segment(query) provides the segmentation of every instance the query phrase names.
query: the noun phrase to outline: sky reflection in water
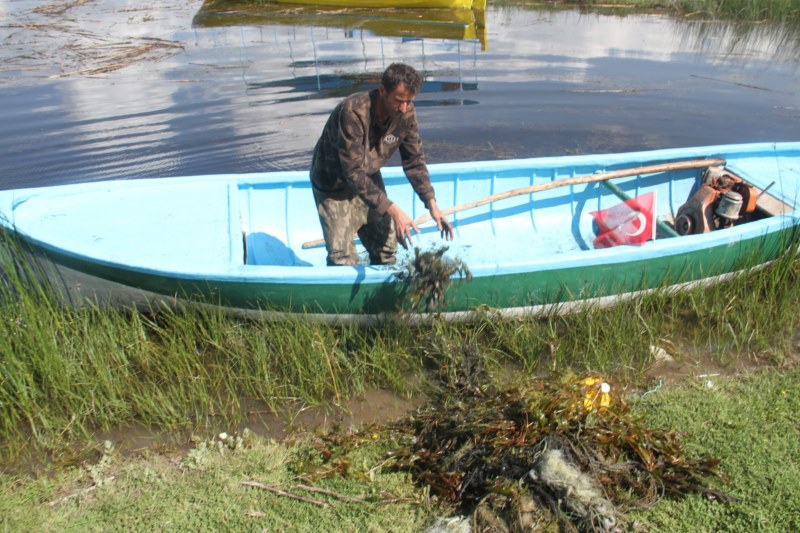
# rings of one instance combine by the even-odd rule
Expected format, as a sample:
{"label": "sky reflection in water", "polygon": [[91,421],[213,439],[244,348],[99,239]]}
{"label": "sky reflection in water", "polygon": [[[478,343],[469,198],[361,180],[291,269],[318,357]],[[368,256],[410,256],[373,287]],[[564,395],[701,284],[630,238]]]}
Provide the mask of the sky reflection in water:
{"label": "sky reflection in water", "polygon": [[[729,25],[679,21],[660,15],[617,16],[490,7],[484,14],[485,35],[465,33],[461,38],[428,37],[392,21],[389,31],[358,17],[319,28],[297,18],[289,22],[249,16],[216,16],[196,1],[175,5],[160,1],[143,11],[124,12],[125,0],[75,8],[71,13],[84,34],[125,36],[130,41],[154,36],[179,42],[184,50],[105,73],[49,77],[87,68],[68,51],[82,42],[87,52],[86,38],[71,31],[24,34],[8,28],[0,30],[0,90],[4,111],[0,140],[0,187],[7,188],[114,178],[132,178],[308,168],[312,148],[330,111],[347,93],[374,88],[383,69],[392,61],[405,61],[426,72],[427,82],[416,103],[430,163],[762,141],[800,140],[799,49],[796,33],[779,26],[763,25],[746,30]],[[0,11],[15,20],[28,17],[31,4],[1,2]],[[325,17],[317,14],[314,24],[325,23]]]}

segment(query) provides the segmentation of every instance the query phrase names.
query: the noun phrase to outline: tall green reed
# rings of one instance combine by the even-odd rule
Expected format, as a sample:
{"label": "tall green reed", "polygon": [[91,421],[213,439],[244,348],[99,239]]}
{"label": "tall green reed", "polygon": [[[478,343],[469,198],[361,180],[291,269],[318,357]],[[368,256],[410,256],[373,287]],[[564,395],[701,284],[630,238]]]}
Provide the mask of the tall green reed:
{"label": "tall green reed", "polygon": [[406,330],[398,330],[395,335],[384,335],[383,329],[316,324],[299,318],[275,322],[238,319],[215,307],[181,306],[144,313],[133,310],[106,308],[87,300],[79,307],[61,305],[63,298],[47,281],[47,269],[24,249],[24,245],[4,234],[0,265],[3,275],[0,314],[0,440],[7,455],[29,444],[50,449],[90,435],[93,430],[136,422],[167,428],[196,427],[214,420],[232,424],[243,419],[242,398],[256,398],[276,409],[300,405],[312,405],[349,398],[369,388],[391,387],[404,391],[407,372],[418,365],[408,350]]}
{"label": "tall green reed", "polygon": [[[799,236],[797,230],[786,232],[780,245],[785,251],[770,264],[743,275],[737,276],[724,283],[674,296],[670,301],[667,317],[674,336],[680,336],[696,347],[704,347],[715,356],[718,362],[725,363],[740,357],[763,358],[777,362],[783,360],[793,348],[792,341],[798,322],[798,303],[800,299],[800,288],[797,283],[800,265],[797,258]],[[757,259],[753,258],[739,266],[743,269],[751,268]]]}
{"label": "tall green reed", "polygon": [[[651,0],[622,0],[612,3],[611,7],[616,8],[627,6],[639,9],[669,9],[683,13],[696,15],[700,14],[710,17],[728,18],[743,21],[756,21],[771,20],[793,22],[800,21],[800,1],[796,0]],[[564,3],[589,6],[596,5],[605,8],[609,8],[609,2],[598,0],[565,0]],[[513,5],[526,3],[512,0],[502,3]]]}
{"label": "tall green reed", "polygon": [[478,338],[479,350],[490,352],[496,360],[519,365],[526,374],[564,370],[624,373],[634,375],[653,363],[655,354],[666,347],[677,356],[700,358],[719,364],[728,364],[741,357],[778,362],[784,359],[794,347],[793,342],[800,314],[800,286],[797,282],[800,269],[797,253],[800,236],[797,231],[786,231],[776,247],[785,251],[767,266],[755,268],[762,261],[758,250],[735,266],[741,274],[709,286],[701,285],[684,292],[676,292],[666,286],[620,302],[610,308],[590,308],[567,315],[554,314],[544,318],[503,319],[488,312],[484,319],[483,335]]}
{"label": "tall green reed", "polygon": [[[769,20],[793,22],[800,21],[800,0],[623,0],[610,3],[603,0],[565,0],[565,3],[587,6],[598,5],[604,9],[626,6],[642,9],[664,8],[685,14],[702,15],[709,17],[725,18],[743,21],[758,21]],[[516,5],[524,2],[516,0],[503,1],[501,5]]]}
{"label": "tall green reed", "polygon": [[796,0],[679,0],[674,2],[682,11],[690,13],[702,12],[711,16],[731,18],[744,21],[778,20],[789,21],[800,21],[800,1]]}

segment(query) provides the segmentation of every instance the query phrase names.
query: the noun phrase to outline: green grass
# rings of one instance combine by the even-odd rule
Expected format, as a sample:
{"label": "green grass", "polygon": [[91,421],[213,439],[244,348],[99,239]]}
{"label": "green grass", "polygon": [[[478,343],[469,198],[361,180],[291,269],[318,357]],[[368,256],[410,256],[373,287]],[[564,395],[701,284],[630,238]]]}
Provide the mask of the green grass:
{"label": "green grass", "polygon": [[[420,498],[404,475],[374,469],[368,482],[360,478],[339,476],[313,482],[313,486],[363,500],[351,502],[297,488],[297,466],[315,451],[311,444],[284,445],[249,437],[239,449],[215,445],[219,441],[200,444],[184,457],[147,456],[131,460],[110,451],[98,462],[59,472],[56,476],[34,480],[28,477],[0,475],[0,530],[9,531],[310,531],[418,531],[427,518],[423,507],[415,504]],[[350,458],[354,467],[379,465],[390,442],[380,442],[355,451]],[[326,503],[325,508],[243,485],[242,482],[255,482]]]}
{"label": "green grass", "polygon": [[[110,448],[99,448],[92,459],[38,478],[25,474],[0,473],[0,531],[80,531],[151,530],[196,531],[228,530],[245,531],[421,531],[437,516],[450,516],[454,509],[429,504],[425,487],[414,486],[406,476],[386,468],[386,454],[401,447],[391,431],[372,429],[337,447],[338,437],[303,436],[292,442],[276,443],[245,434],[238,441],[200,441],[187,453],[148,453],[126,458]],[[667,385],[642,398],[633,390],[626,394],[634,412],[650,427],[674,428],[682,432],[690,455],[717,456],[729,481],[717,487],[738,499],[736,503],[712,501],[696,495],[678,499],[662,499],[647,510],[626,510],[628,519],[639,521],[642,531],[797,531],[800,526],[800,469],[796,460],[800,453],[800,368],[780,370],[767,369],[745,375],[691,379],[676,385]],[[240,484],[249,480],[328,504],[325,508]],[[356,503],[299,488],[301,483],[362,500]],[[340,465],[336,473],[316,476],[333,465]]]}
{"label": "green grass", "polygon": [[693,380],[646,397],[637,406],[650,424],[676,428],[691,435],[691,448],[722,459],[722,469],[731,480],[721,488],[739,500],[735,504],[725,504],[694,496],[681,501],[665,500],[650,510],[636,514],[652,531],[769,531],[780,532],[800,530],[800,465],[797,460],[800,454],[800,372],[796,369],[782,371],[770,370],[730,377]]}
{"label": "green grass", "polygon": [[[618,10],[627,6],[632,9],[641,10],[651,10],[656,9],[683,15],[690,15],[696,17],[730,19],[742,21],[761,21],[768,20],[792,22],[800,22],[800,0],[616,0],[612,1],[600,0],[562,0],[554,3],[589,7],[596,6],[602,9]],[[552,5],[554,2],[546,2],[539,0],[499,0],[490,5],[528,5],[535,6]]]}

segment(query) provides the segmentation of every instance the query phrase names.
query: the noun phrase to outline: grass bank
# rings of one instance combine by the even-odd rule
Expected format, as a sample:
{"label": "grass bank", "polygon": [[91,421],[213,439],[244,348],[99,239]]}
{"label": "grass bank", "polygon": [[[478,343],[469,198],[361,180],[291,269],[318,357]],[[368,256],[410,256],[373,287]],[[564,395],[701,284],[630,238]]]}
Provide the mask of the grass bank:
{"label": "grass bank", "polygon": [[562,0],[556,3],[584,6],[597,6],[610,9],[624,7],[645,10],[664,10],[683,15],[690,15],[696,17],[731,19],[743,21],[761,21],[768,20],[792,22],[800,22],[800,0],[615,0],[611,1],[601,0]]}
{"label": "grass bank", "polygon": [[[291,412],[310,405],[336,404],[375,388],[388,388],[399,394],[422,395],[439,386],[453,391],[474,389],[476,375],[500,388],[569,370],[607,374],[647,423],[687,433],[692,453],[718,457],[731,483],[718,488],[738,499],[733,503],[707,501],[705,497],[667,498],[648,510],[623,510],[652,529],[711,530],[793,529],[800,490],[791,458],[797,456],[798,370],[787,367],[796,359],[800,264],[790,252],[769,266],[721,284],[674,295],[659,291],[610,308],[545,319],[502,319],[487,310],[480,320],[466,325],[437,321],[411,328],[400,320],[373,327],[318,325],[300,319],[277,322],[244,321],[212,308],[184,308],[156,313],[61,307],[48,287],[38,283],[29,263],[17,262],[18,252],[3,255],[0,309],[0,437],[7,466],[0,478],[0,518],[3,530],[138,529],[238,529],[353,530],[418,531],[439,515],[451,515],[462,510],[431,498],[430,488],[415,484],[409,474],[388,469],[387,454],[407,444],[408,436],[381,426],[355,436],[307,435],[282,444],[235,432],[246,417],[244,404],[257,399],[273,410]],[[165,444],[133,457],[116,452],[122,443],[96,443],[92,432],[134,422],[201,435],[229,432],[234,437],[196,438],[186,453]],[[783,369],[727,378],[712,376],[697,380],[692,375],[735,373],[741,366],[764,365]],[[52,464],[40,467],[25,462],[29,451],[49,452]]]}
{"label": "grass bank", "polygon": [[185,308],[153,314],[86,307],[61,308],[47,287],[31,281],[37,276],[8,255],[2,256],[4,277],[0,310],[0,437],[3,458],[12,459],[29,450],[57,452],[91,439],[92,432],[135,423],[171,430],[210,431],[232,427],[247,419],[245,403],[256,401],[276,412],[294,412],[312,405],[334,405],[372,389],[389,389],[400,395],[423,395],[428,384],[423,376],[432,376],[455,387],[467,369],[480,367],[501,381],[511,375],[524,378],[567,369],[613,374],[647,387],[647,368],[664,355],[673,357],[684,373],[698,362],[722,369],[760,362],[780,363],[794,355],[800,303],[800,264],[789,254],[769,267],[713,287],[676,295],[660,291],[608,309],[545,319],[501,319],[488,310],[475,324],[456,324],[438,321],[411,328],[400,320],[373,327],[319,325],[299,319],[276,322],[245,321],[229,316],[217,308]]}
{"label": "grass bank", "polygon": [[676,387],[668,387],[643,399],[636,407],[650,424],[675,428],[691,436],[691,449],[720,458],[722,470],[728,475],[730,481],[722,487],[738,500],[730,505],[699,497],[682,500],[663,500],[650,509],[634,513],[654,531],[794,531],[800,530],[800,466],[795,459],[800,450],[800,369],[781,370],[774,369],[730,377],[709,376],[688,381]]}
{"label": "grass bank", "polygon": [[[407,475],[387,469],[387,454],[402,445],[396,433],[388,429],[374,428],[345,440],[335,436],[304,435],[283,444],[247,435],[198,441],[189,453],[148,451],[137,457],[123,457],[110,446],[99,446],[93,459],[38,479],[28,475],[0,474],[0,529],[5,531],[138,530],[208,531],[215,530],[260,531],[421,531],[437,518],[454,516],[455,508],[436,504],[424,487],[414,485]],[[717,483],[720,489],[737,499],[733,502],[713,501],[704,496],[663,497],[648,509],[625,509],[629,519],[647,531],[751,531],[780,532],[800,529],[800,468],[795,460],[800,454],[800,369],[764,369],[744,375],[703,377],[665,385],[650,394],[626,393],[635,414],[652,427],[676,428],[685,433],[684,440],[690,453],[715,455],[729,481]]]}

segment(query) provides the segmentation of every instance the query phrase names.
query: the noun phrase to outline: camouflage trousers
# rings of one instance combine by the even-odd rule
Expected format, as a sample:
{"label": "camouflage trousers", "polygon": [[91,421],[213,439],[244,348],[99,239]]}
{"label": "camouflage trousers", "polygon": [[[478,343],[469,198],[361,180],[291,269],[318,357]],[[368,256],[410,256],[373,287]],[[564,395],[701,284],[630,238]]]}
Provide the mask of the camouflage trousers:
{"label": "camouflage trousers", "polygon": [[346,265],[355,265],[359,263],[359,256],[354,243],[354,235],[358,235],[369,255],[369,260],[371,265],[394,264],[396,260],[397,246],[393,220],[388,214],[381,215],[374,209],[369,208],[359,196],[349,199],[334,199],[315,190],[314,194],[327,252],[327,266]]}

